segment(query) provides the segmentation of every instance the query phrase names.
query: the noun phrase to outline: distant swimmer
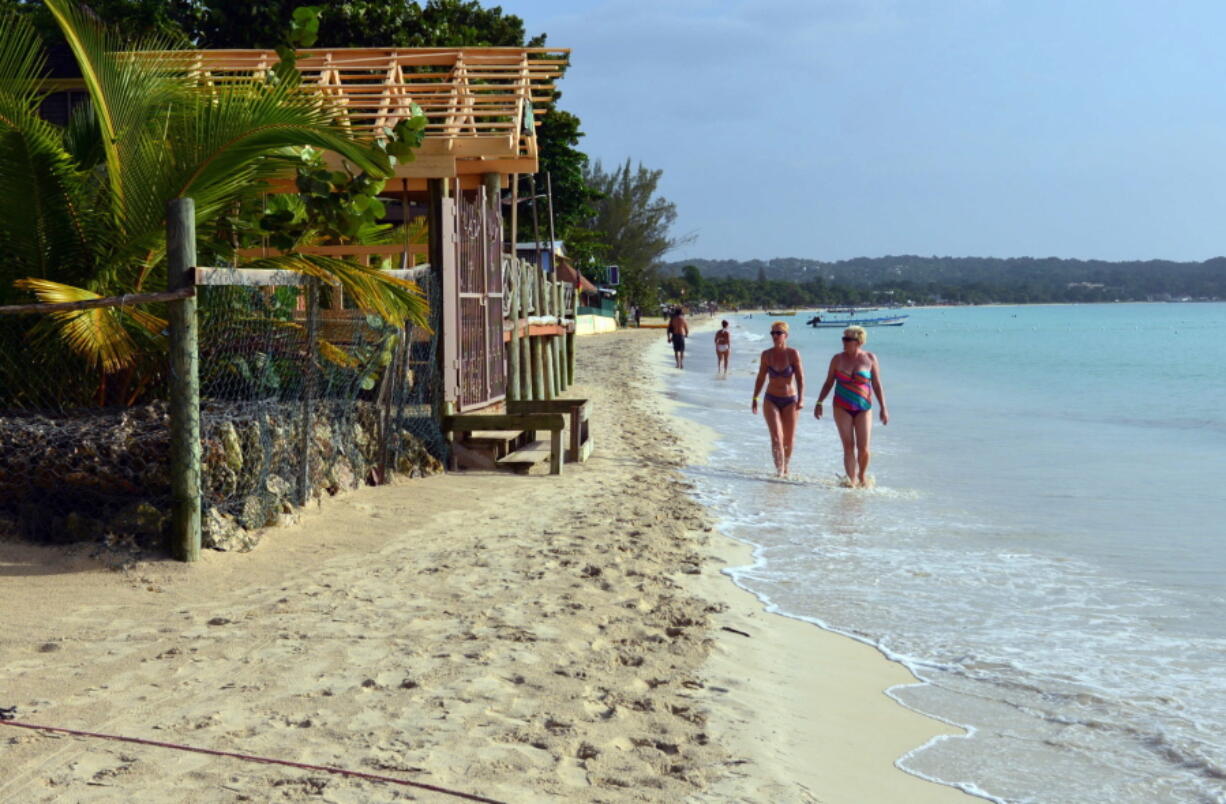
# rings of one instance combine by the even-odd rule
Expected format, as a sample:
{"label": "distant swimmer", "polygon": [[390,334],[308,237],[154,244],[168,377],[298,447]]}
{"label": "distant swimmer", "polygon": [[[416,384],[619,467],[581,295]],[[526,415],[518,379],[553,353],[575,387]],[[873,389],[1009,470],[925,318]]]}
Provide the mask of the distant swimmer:
{"label": "distant swimmer", "polygon": [[756,415],[759,404],[759,396],[765,382],[763,413],[769,430],[777,477],[788,476],[790,459],[793,449],[798,413],[802,409],[804,381],[803,368],[798,351],[787,346],[788,324],[777,320],[771,326],[772,347],[762,352],[754,389],[751,409]]}
{"label": "distant swimmer", "polygon": [[717,330],[714,336],[714,341],[717,360],[717,375],[726,378],[728,369],[731,347],[731,335],[728,321],[724,319],[721,323],[721,329]]}
{"label": "distant swimmer", "polygon": [[688,325],[680,307],[674,307],[671,316],[666,332],[666,337],[672,342],[677,369],[684,369],[685,338],[689,335]]}
{"label": "distant swimmer", "polygon": [[832,357],[827,376],[815,405],[815,417],[820,419],[823,414],[823,399],[834,386],[834,418],[843,446],[845,468],[849,485],[853,487],[869,485],[867,470],[871,455],[870,451],[872,395],[875,391],[879,402],[881,424],[886,425],[889,420],[877,356],[862,348],[867,339],[867,333],[861,326],[851,326],[844,330],[842,340],[844,350]]}

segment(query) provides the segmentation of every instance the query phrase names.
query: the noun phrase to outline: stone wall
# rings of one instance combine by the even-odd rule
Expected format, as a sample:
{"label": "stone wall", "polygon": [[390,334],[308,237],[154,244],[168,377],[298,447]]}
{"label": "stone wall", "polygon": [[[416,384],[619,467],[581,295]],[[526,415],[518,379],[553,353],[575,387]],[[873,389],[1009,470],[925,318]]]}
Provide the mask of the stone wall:
{"label": "stone wall", "polygon": [[[12,531],[30,540],[53,543],[126,540],[145,547],[160,547],[168,534],[170,521],[169,418],[163,403],[138,408],[87,412],[63,418],[32,415],[0,416],[0,531]],[[258,542],[263,528],[296,521],[303,462],[301,405],[261,404],[209,404],[202,412],[203,544],[221,550],[248,550]],[[308,498],[317,500],[378,480],[381,452],[377,409],[365,404],[320,402],[313,412]],[[405,478],[442,472],[442,464],[406,426],[391,433],[387,452],[391,472]]]}

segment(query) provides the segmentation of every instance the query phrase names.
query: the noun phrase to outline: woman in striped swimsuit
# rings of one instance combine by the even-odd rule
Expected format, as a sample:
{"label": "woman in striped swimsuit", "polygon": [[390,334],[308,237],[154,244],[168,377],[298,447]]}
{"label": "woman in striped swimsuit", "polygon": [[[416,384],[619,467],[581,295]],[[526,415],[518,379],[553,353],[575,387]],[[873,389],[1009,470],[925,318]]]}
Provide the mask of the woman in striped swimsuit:
{"label": "woman in striped swimsuit", "polygon": [[867,470],[871,455],[870,451],[872,395],[876,393],[879,403],[881,423],[886,426],[889,419],[876,356],[862,348],[867,339],[867,333],[862,327],[853,326],[843,330],[843,351],[833,356],[829,366],[828,375],[819,393],[814,409],[815,417],[821,419],[823,412],[823,400],[834,386],[834,418],[843,445],[844,463],[849,485],[853,487],[868,485]]}

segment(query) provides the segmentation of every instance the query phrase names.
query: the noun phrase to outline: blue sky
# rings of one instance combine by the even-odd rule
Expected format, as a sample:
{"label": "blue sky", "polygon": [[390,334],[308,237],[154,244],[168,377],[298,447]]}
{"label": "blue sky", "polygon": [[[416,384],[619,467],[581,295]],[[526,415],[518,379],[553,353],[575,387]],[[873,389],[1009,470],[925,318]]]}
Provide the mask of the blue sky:
{"label": "blue sky", "polygon": [[828,260],[892,254],[1199,260],[1226,253],[1226,8],[1220,0],[1066,0],[543,0],[501,0],[504,10],[522,17],[530,34],[546,32],[551,45],[573,48],[562,105],[583,119],[585,152],[609,165],[629,158],[663,170],[662,193],[678,206],[677,233],[696,236],[668,258],[767,258],[788,256]]}

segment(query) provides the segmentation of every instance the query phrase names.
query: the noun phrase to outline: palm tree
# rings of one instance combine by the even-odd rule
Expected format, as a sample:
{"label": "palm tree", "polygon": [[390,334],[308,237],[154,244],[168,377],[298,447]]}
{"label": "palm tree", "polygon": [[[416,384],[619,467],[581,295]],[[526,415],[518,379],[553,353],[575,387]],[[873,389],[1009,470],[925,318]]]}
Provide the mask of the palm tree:
{"label": "palm tree", "polygon": [[[292,81],[272,81],[254,77],[218,87],[204,87],[162,51],[125,49],[117,37],[65,0],[44,0],[63,31],[81,71],[89,98],[62,129],[40,119],[45,61],[39,39],[25,20],[14,15],[0,21],[0,305],[17,299],[15,291],[32,292],[40,301],[72,301],[164,289],[166,201],[188,195],[195,200],[197,231],[209,232],[212,223],[256,194],[271,179],[291,171],[300,147],[336,152],[356,168],[374,176],[389,176],[394,160],[382,147],[356,141],[335,122],[332,109]],[[55,314],[19,333],[22,343],[0,344],[0,350],[19,348],[51,356],[66,349],[84,365],[101,402],[117,402],[106,388],[137,368],[161,371],[165,323],[155,311],[111,307]],[[290,254],[281,266],[337,281],[358,306],[394,324],[426,322],[427,304],[415,285],[364,266],[336,260],[303,259]],[[16,386],[14,377],[0,377],[0,397]],[[36,371],[37,359],[23,361]]]}

